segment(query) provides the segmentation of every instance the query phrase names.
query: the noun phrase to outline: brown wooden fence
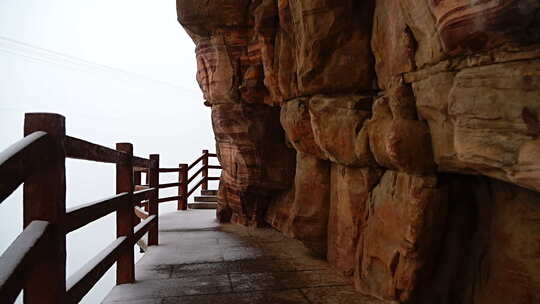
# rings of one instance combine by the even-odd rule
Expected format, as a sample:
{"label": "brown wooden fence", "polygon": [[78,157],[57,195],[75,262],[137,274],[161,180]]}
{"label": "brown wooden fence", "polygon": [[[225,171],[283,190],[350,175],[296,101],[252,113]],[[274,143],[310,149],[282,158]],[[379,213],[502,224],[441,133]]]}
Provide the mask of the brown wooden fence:
{"label": "brown wooden fence", "polygon": [[[173,187],[178,187],[178,195],[174,196],[159,198],[158,203],[173,201],[177,201],[178,203],[177,210],[187,210],[187,199],[200,187],[203,191],[208,190],[208,182],[214,180],[219,180],[219,177],[213,177],[209,176],[209,169],[221,169],[221,166],[217,165],[209,165],[209,158],[217,158],[216,154],[209,153],[208,150],[203,150],[201,156],[190,164],[179,164],[178,168],[160,168],[159,173],[178,173],[178,182],[173,183],[161,184],[157,187],[161,189]],[[194,169],[201,162],[203,163],[198,170],[190,176],[188,178],[189,171]],[[201,174],[201,179],[192,187],[188,186],[197,180],[196,179]],[[136,188],[145,189],[150,187],[150,185],[142,185]],[[138,181],[140,182],[140,177]]]}
{"label": "brown wooden fence", "polygon": [[[179,209],[186,210],[187,199],[200,185],[205,190],[209,180],[220,179],[208,177],[208,169],[221,167],[208,165],[208,158],[216,156],[205,151],[199,159],[189,166],[183,164],[174,169],[159,168],[159,155],[153,154],[147,159],[134,156],[131,143],[119,143],[112,149],[65,135],[65,118],[59,114],[39,113],[25,114],[24,138],[0,154],[0,203],[6,199],[19,185],[23,184],[23,202],[24,230],[0,257],[0,303],[12,303],[24,288],[24,303],[78,303],[113,264],[117,263],[117,284],[132,283],[135,277],[133,245],[148,232],[148,245],[158,245],[158,203],[178,199]],[[67,209],[65,202],[66,187],[65,158],[71,158],[116,164],[116,195],[98,201]],[[66,280],[66,234],[105,216],[116,211],[116,239]],[[159,184],[160,172],[179,172],[179,182],[172,184]],[[179,187],[179,195],[160,199],[158,190],[166,187]],[[187,178],[189,169],[201,161],[203,165],[192,177]],[[202,180],[187,192],[188,184],[202,173]],[[148,184],[140,187],[140,172],[146,172]]]}

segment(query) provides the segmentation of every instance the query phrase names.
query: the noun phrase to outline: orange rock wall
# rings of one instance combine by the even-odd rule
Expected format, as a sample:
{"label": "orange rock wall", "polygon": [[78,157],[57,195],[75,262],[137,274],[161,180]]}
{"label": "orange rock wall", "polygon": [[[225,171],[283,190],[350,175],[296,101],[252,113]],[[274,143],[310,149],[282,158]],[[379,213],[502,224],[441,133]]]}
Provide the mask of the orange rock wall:
{"label": "orange rock wall", "polygon": [[540,2],[536,0],[218,0],[177,0],[179,20],[196,44],[197,77],[207,105],[211,107],[217,149],[223,169],[219,195],[218,219],[249,225],[269,225],[298,240],[353,278],[359,292],[393,303],[540,303],[540,122]]}

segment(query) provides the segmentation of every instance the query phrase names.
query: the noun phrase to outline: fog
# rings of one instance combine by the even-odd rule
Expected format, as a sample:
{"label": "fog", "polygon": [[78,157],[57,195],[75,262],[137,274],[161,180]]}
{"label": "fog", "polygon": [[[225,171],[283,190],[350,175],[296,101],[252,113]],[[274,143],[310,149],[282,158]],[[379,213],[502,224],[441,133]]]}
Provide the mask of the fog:
{"label": "fog", "polygon": [[[200,155],[202,149],[215,151],[209,109],[203,106],[202,97],[195,79],[196,67],[193,43],[177,22],[174,0],[91,0],[1,0],[0,8],[0,151],[22,138],[24,112],[55,112],[65,116],[68,135],[112,147],[118,142],[131,142],[134,146],[134,154],[145,157],[152,153],[160,154],[162,167],[174,167],[181,163],[190,162]],[[115,166],[92,162],[67,160],[67,207],[75,206],[115,194]],[[113,214],[68,235],[68,275],[74,272],[115,238],[115,218]],[[0,205],[0,252],[4,251],[22,230],[22,192],[20,188]],[[112,268],[84,299],[82,303],[99,303],[114,284],[115,274]],[[160,212],[174,211],[175,202],[160,205]],[[160,176],[162,181],[176,181],[177,175]]]}

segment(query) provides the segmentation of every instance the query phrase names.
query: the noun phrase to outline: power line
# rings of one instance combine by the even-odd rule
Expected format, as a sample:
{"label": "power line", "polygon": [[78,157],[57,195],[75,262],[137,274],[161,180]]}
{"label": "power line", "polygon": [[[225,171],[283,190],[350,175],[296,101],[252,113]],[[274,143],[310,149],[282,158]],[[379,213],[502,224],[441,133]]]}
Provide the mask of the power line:
{"label": "power line", "polygon": [[165,81],[153,79],[153,78],[124,70],[93,62],[67,54],[33,45],[0,35],[0,51],[32,60],[43,63],[54,64],[76,69],[86,72],[98,72],[115,74],[124,76],[171,87],[181,90],[188,91],[185,93],[194,93],[194,90],[180,85],[170,83]]}

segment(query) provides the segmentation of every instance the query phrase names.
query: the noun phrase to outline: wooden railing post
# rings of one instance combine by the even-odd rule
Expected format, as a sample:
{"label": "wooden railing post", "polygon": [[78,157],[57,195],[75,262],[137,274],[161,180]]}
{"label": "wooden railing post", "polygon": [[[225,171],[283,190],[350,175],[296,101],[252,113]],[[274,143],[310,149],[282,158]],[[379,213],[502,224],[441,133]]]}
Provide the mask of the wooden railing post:
{"label": "wooden railing post", "polygon": [[[149,228],[148,237],[148,246],[158,245],[158,238],[159,204],[158,206],[159,189],[156,189],[151,195],[148,201],[148,209],[149,215],[156,215],[156,220],[154,225]],[[151,154],[150,157],[150,166],[149,170],[148,179],[149,187],[152,188],[159,186],[159,154]]]}
{"label": "wooden railing post", "polygon": [[65,179],[65,118],[61,115],[49,113],[28,113],[25,115],[24,132],[25,136],[37,131],[47,132],[52,141],[52,152],[53,158],[48,166],[37,171],[25,181],[23,193],[24,227],[28,226],[33,220],[43,220],[48,221],[52,224],[49,236],[49,241],[44,244],[42,254],[35,264],[29,266],[24,288],[24,303],[65,303],[66,279],[66,255],[65,216],[66,212],[65,201],[66,186]]}
{"label": "wooden railing post", "polygon": [[142,172],[140,171],[134,171],[134,185],[142,185]]}
{"label": "wooden railing post", "polygon": [[180,196],[179,200],[178,201],[178,205],[177,210],[187,210],[187,202],[188,182],[187,184],[188,178],[188,164],[179,164],[179,182],[180,184],[178,188],[178,196]]}
{"label": "wooden railing post", "polygon": [[208,190],[208,172],[209,156],[208,158],[209,151],[207,150],[203,150],[202,152],[204,157],[203,158],[202,162],[203,166],[202,175],[203,181],[202,186],[202,190],[204,191]]}
{"label": "wooden railing post", "polygon": [[[133,184],[133,166],[132,164],[133,148],[132,144],[128,143],[116,143],[116,150],[126,153],[128,156],[128,164],[116,164],[116,189],[117,193],[127,192],[131,194],[127,202],[116,211],[117,237],[126,236],[129,238],[133,236],[133,205],[132,195],[134,187]],[[117,284],[134,283],[134,254],[132,246],[128,246],[121,251],[117,263]]]}

